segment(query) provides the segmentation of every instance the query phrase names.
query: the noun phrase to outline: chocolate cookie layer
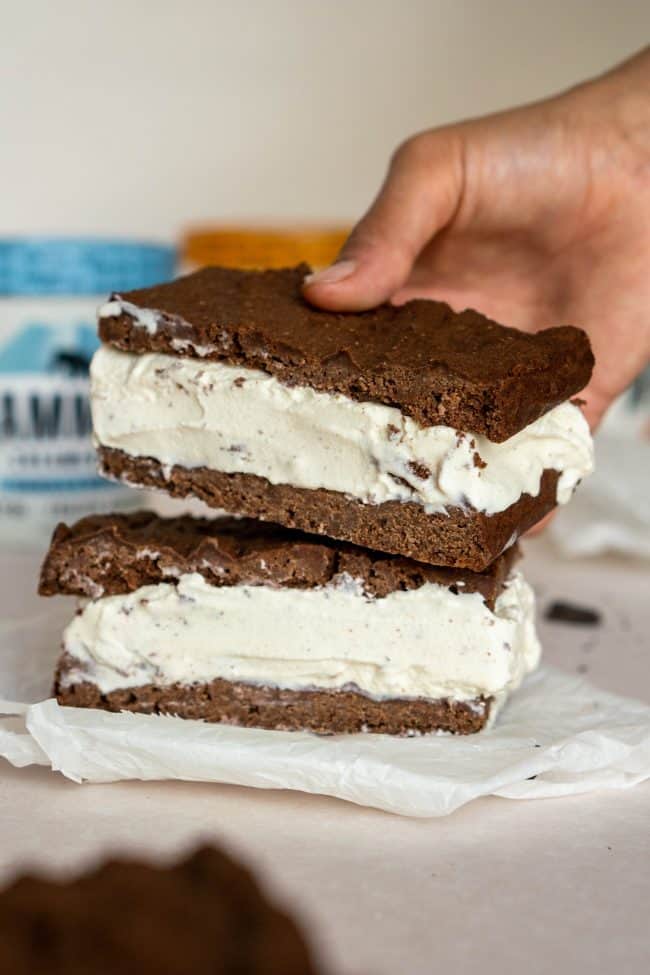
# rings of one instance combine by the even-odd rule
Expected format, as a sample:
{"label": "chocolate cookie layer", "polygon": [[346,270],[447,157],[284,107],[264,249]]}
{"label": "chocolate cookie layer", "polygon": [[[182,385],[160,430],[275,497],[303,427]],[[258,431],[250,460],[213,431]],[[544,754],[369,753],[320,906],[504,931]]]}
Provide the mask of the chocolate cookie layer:
{"label": "chocolate cookie layer", "polygon": [[248,519],[219,518],[214,520],[187,517],[163,518],[146,511],[136,513],[87,516],[71,527],[61,524],[56,529],[41,571],[39,590],[40,595],[69,594],[94,598],[131,592],[143,586],[172,581],[187,573],[200,573],[212,586],[267,585],[295,588],[311,588],[327,585],[344,574],[361,582],[365,593],[380,598],[393,591],[414,589],[426,583],[436,583],[464,593],[480,592],[491,609],[518,554],[514,545],[481,573],[427,565],[400,557],[387,555]]}
{"label": "chocolate cookie layer", "polygon": [[394,406],[423,426],[444,425],[486,436],[495,443],[506,440],[552,408],[580,391],[589,381],[594,360],[586,334],[568,325],[528,334],[497,324],[474,310],[456,313],[445,303],[417,300],[398,307],[387,305],[363,313],[337,314],[312,308],[302,298],[301,285],[309,266],[301,265],[296,268],[261,272],[211,267],[167,284],[119,295],[102,310],[99,327],[100,339],[128,352],[159,352],[217,360],[267,372],[285,382],[343,394],[361,402],[372,401]]}
{"label": "chocolate cookie layer", "polygon": [[473,701],[399,699],[378,701],[351,691],[298,691],[231,682],[219,678],[205,684],[160,686],[151,684],[102,694],[96,686],[88,682],[66,685],[60,683],[71,663],[64,658],[57,676],[54,692],[61,705],[100,708],[115,712],[125,710],[149,714],[169,714],[181,717],[240,726],[288,731],[305,730],[320,734],[333,734],[365,732],[405,735],[443,731],[459,734],[469,734],[480,731],[489,719],[491,698],[478,698]]}
{"label": "chocolate cookie layer", "polygon": [[155,866],[129,860],[113,860],[78,878],[64,882],[23,875],[0,894],[0,970],[8,975],[31,975],[47,971],[48,975],[135,975],[273,975],[315,975],[316,971],[302,937],[294,922],[265,898],[251,873],[220,851],[205,846],[174,867]]}
{"label": "chocolate cookie layer", "polygon": [[363,547],[396,554],[434,565],[459,567],[481,572],[522,534],[555,506],[558,472],[545,471],[538,496],[522,495],[517,502],[502,512],[489,516],[471,509],[451,508],[442,514],[428,514],[420,504],[396,501],[370,506],[342,494],[324,489],[308,490],[285,485],[274,485],[264,478],[246,474],[227,474],[201,467],[189,469],[175,466],[168,472],[153,458],[131,456],[122,451],[99,447],[100,470],[107,476],[139,486],[156,488],[176,497],[196,496],[213,507],[286,525],[290,527],[347,541]]}

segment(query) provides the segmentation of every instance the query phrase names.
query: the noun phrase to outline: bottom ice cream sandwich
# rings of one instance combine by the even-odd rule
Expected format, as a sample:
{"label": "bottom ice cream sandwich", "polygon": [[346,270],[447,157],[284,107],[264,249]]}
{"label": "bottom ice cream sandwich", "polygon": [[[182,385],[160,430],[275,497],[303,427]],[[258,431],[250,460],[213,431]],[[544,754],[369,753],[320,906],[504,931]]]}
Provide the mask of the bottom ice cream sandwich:
{"label": "bottom ice cream sandwich", "polygon": [[139,514],[94,516],[56,530],[41,572],[41,595],[70,594],[80,597],[78,612],[65,631],[55,682],[55,695],[62,705],[163,714],[250,727],[334,734],[366,731],[402,735],[436,732],[474,733],[488,726],[507,697],[539,662],[540,649],[534,627],[534,601],[531,589],[514,566],[517,549],[511,548],[482,573],[432,566],[248,520],[176,518],[167,520],[143,511]]}

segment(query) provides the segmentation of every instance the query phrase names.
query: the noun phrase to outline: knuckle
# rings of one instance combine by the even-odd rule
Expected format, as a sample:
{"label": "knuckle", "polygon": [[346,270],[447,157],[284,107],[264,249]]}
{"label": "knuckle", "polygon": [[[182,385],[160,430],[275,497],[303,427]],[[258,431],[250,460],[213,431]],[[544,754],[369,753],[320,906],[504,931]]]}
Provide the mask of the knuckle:
{"label": "knuckle", "polygon": [[385,234],[383,226],[379,220],[373,215],[367,213],[359,222],[351,233],[347,241],[343,250],[343,256],[346,257],[352,254],[357,256],[368,250],[372,250],[379,246],[384,242]]}
{"label": "knuckle", "polygon": [[401,167],[410,168],[418,168],[430,165],[433,152],[433,145],[432,132],[422,132],[409,137],[397,147],[391,159],[391,168]]}

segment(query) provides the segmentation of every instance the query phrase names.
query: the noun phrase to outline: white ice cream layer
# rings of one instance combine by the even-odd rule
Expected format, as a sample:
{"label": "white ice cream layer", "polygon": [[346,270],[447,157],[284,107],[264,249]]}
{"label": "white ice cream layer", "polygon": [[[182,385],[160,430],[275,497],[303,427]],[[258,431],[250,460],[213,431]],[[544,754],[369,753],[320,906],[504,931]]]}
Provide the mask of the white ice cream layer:
{"label": "white ice cream layer", "polygon": [[354,687],[375,699],[416,698],[470,700],[482,694],[500,697],[518,685],[525,674],[536,666],[541,652],[534,628],[534,596],[520,574],[513,573],[491,612],[479,593],[454,594],[445,586],[429,583],[411,591],[396,591],[381,599],[365,596],[359,585],[334,585],[313,589],[274,588],[263,586],[213,587],[199,574],[181,575],[177,586],[166,583],[143,587],[130,594],[105,597],[87,603],[64,632],[64,648],[76,663],[65,675],[66,685],[87,679],[106,692],[139,685],[206,682],[216,678],[294,689]]}
{"label": "white ice cream layer", "polygon": [[560,471],[557,494],[559,504],[568,501],[578,481],[593,469],[593,446],[588,426],[579,408],[566,401],[505,442],[495,444],[483,436],[461,433],[448,426],[423,427],[393,407],[285,384],[263,372],[210,361],[157,354],[131,355],[105,345],[96,353],[91,367],[93,423],[98,443],[137,456],[151,456],[167,467],[177,464],[187,468],[204,467],[227,473],[241,472],[265,477],[273,484],[286,484],[308,489],[326,488],[374,504],[395,500],[418,502],[433,514],[451,506],[470,506],[491,515],[507,508],[523,494],[538,495],[544,469]]}

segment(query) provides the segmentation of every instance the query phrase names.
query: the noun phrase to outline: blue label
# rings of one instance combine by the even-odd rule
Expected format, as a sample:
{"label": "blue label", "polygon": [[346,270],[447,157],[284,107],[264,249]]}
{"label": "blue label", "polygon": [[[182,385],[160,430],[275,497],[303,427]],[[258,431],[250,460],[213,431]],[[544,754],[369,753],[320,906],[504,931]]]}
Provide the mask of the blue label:
{"label": "blue label", "polygon": [[94,325],[83,323],[59,326],[38,322],[27,322],[20,332],[11,338],[0,350],[0,374],[39,373],[73,376],[87,375],[91,359],[99,344]]}
{"label": "blue label", "polygon": [[0,239],[0,296],[105,295],[112,291],[126,291],[163,282],[173,277],[176,263],[176,250],[170,246],[139,241],[113,239],[20,237]]}

